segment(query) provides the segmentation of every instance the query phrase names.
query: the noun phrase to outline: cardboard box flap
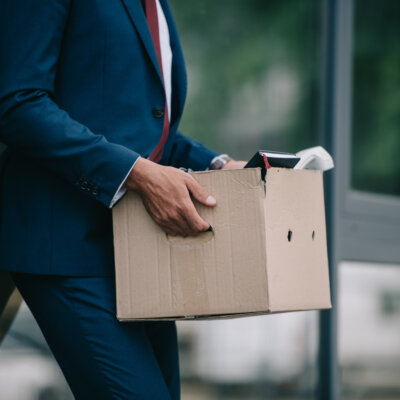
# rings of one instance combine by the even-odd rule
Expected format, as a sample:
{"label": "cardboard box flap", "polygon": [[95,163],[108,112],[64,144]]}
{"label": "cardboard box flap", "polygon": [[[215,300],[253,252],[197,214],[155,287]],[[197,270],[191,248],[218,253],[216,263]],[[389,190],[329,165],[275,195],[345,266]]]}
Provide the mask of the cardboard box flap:
{"label": "cardboard box flap", "polygon": [[323,186],[322,171],[282,169],[271,168],[267,170],[265,211],[266,221],[266,243],[269,299],[271,312],[295,310],[304,310],[316,308],[330,308],[329,274],[328,267]]}

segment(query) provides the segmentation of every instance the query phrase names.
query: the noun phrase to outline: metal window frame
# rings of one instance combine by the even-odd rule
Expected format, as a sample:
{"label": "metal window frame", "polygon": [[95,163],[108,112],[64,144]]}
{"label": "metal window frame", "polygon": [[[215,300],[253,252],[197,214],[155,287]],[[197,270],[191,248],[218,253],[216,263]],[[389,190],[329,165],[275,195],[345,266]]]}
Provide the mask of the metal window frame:
{"label": "metal window frame", "polygon": [[332,310],[320,312],[319,367],[318,400],[338,400],[340,396],[340,389],[338,369],[337,320],[338,266],[341,261],[358,261],[400,264],[400,248],[398,239],[400,235],[400,197],[356,191],[351,186],[352,105],[353,49],[354,15],[355,0],[324,0],[323,15],[323,60],[321,106],[320,140],[333,155],[336,162],[335,171],[326,174],[326,195],[327,222],[332,300],[333,306]]}
{"label": "metal window frame", "polygon": [[336,0],[337,6],[336,61],[335,65],[337,69],[336,82],[337,88],[334,136],[336,158],[339,162],[336,169],[335,196],[335,202],[339,204],[336,210],[338,218],[337,243],[340,260],[348,260],[387,263],[400,263],[400,247],[397,239],[400,235],[400,197],[356,191],[351,186],[351,158],[352,136],[352,92],[353,64],[354,0]]}

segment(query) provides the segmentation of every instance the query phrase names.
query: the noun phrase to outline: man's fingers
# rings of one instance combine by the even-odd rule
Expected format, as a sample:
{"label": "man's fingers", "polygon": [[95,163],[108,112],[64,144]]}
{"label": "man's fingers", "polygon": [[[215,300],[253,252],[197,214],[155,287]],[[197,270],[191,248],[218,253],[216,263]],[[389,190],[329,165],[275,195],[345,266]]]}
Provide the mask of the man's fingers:
{"label": "man's fingers", "polygon": [[184,219],[189,227],[191,235],[195,235],[200,232],[208,230],[210,226],[210,224],[203,220],[198,213],[190,198],[185,205],[184,209],[183,209],[181,214]]}
{"label": "man's fingers", "polygon": [[213,196],[209,194],[207,190],[203,187],[196,181],[192,177],[188,177],[187,181],[186,179],[186,184],[188,189],[194,198],[199,202],[207,206],[215,206],[216,204],[216,200]]}
{"label": "man's fingers", "polygon": [[168,234],[174,236],[181,236],[185,237],[191,235],[196,235],[202,227],[201,225],[199,229],[195,229],[192,222],[193,217],[192,215],[193,211],[188,209],[187,205],[192,206],[197,215],[197,213],[190,198],[188,193],[186,194],[187,200],[184,206],[178,207],[173,212],[173,208],[170,208],[167,213],[162,213],[151,203],[147,201],[142,201],[147,211],[152,217],[155,222]]}
{"label": "man's fingers", "polygon": [[216,201],[194,178],[180,171],[171,168],[163,170],[166,179],[159,180],[154,186],[159,190],[150,190],[148,186],[144,185],[140,191],[146,209],[153,219],[166,233],[171,235],[188,236],[196,235],[201,232],[209,229],[210,225],[200,217],[193,203],[191,196],[202,204],[209,206],[214,206]]}

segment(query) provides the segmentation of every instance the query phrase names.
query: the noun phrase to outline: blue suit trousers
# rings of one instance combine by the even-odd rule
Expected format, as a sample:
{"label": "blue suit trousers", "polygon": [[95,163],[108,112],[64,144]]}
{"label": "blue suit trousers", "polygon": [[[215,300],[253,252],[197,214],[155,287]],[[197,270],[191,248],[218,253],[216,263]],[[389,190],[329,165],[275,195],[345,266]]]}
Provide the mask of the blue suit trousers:
{"label": "blue suit trousers", "polygon": [[174,321],[148,322],[119,322],[116,318],[115,289],[115,277],[66,277],[13,273],[13,279],[39,325],[70,386],[75,398],[79,400],[110,400],[114,399],[133,400],[176,400],[180,398],[180,386],[178,352],[176,327]]}

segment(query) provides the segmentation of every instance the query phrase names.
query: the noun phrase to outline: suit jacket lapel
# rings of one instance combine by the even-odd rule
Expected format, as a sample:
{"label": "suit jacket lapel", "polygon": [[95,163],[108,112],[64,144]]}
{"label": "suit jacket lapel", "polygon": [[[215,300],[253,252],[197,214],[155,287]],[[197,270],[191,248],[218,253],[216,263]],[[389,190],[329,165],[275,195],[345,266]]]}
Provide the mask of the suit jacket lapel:
{"label": "suit jacket lapel", "polygon": [[162,84],[162,78],[155,50],[150,32],[148,26],[146,19],[140,0],[122,0],[122,1],[127,12],[140,37],[145,48],[158,75]]}
{"label": "suit jacket lapel", "polygon": [[[172,64],[172,96],[171,125],[179,118],[182,112],[186,96],[187,82],[183,56],[175,24],[172,15],[166,0],[159,0],[166,18],[169,30],[171,47],[173,55]],[[152,39],[140,0],[121,0],[128,15],[131,21],[138,33],[153,65],[156,70],[161,83],[163,84],[162,78],[155,50]]]}

